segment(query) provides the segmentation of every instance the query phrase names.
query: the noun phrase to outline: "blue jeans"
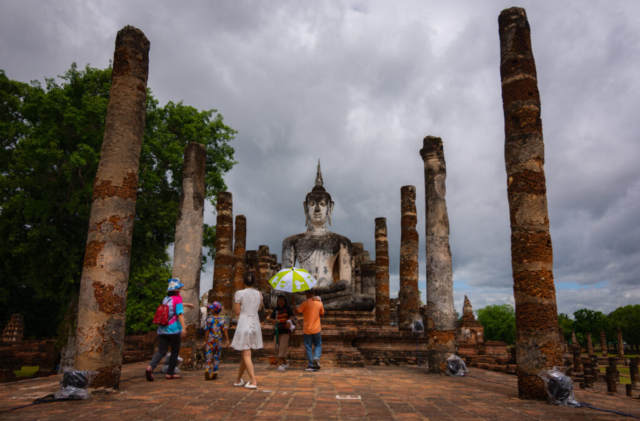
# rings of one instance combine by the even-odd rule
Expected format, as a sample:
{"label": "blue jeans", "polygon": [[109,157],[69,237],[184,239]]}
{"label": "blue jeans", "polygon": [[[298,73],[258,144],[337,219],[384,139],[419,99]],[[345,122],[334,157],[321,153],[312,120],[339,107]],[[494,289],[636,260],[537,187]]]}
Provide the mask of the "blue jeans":
{"label": "blue jeans", "polygon": [[[319,360],[321,356],[322,342],[321,333],[307,335],[309,334],[303,334],[303,339],[305,347],[306,353],[309,363],[309,367],[313,367],[313,360],[317,358]],[[312,353],[312,345],[316,347]]]}

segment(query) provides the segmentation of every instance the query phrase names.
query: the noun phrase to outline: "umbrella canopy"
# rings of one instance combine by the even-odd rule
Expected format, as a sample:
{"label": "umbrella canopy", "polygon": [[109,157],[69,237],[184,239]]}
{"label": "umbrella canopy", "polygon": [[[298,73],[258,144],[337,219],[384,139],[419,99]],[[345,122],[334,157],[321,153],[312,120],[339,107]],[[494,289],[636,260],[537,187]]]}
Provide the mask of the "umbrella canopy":
{"label": "umbrella canopy", "polygon": [[306,269],[290,267],[290,268],[286,268],[281,270],[272,277],[269,282],[274,289],[280,291],[293,293],[306,291],[311,289],[315,286],[317,282]]}

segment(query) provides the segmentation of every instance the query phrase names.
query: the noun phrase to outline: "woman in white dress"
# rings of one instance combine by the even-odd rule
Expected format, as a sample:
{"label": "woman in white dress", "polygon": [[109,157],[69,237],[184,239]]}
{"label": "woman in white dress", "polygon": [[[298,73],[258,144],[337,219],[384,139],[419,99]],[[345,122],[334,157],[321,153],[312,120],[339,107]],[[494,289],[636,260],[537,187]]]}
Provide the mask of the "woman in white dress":
{"label": "woman in white dress", "polygon": [[[236,381],[233,386],[239,387],[242,386],[253,389],[257,388],[257,383],[251,358],[251,349],[261,349],[263,345],[260,323],[258,312],[263,305],[263,301],[262,294],[255,289],[257,281],[255,274],[252,272],[247,272],[244,277],[245,289],[236,292],[234,308],[235,314],[239,315],[236,329],[231,346],[242,353],[242,356]],[[246,385],[242,379],[245,369],[250,377],[250,381]]]}

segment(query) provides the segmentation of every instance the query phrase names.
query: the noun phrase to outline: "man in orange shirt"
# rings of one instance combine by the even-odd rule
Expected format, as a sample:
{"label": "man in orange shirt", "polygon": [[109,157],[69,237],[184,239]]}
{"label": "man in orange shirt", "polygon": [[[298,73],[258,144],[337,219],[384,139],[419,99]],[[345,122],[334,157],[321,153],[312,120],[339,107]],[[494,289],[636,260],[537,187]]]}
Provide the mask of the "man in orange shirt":
{"label": "man in orange shirt", "polygon": [[[319,361],[321,356],[322,342],[320,316],[324,315],[324,308],[322,302],[313,290],[305,291],[307,299],[300,306],[296,308],[296,313],[302,313],[304,318],[303,331],[303,339],[309,364],[306,371],[318,371],[321,367]],[[316,348],[312,352],[312,346]]]}

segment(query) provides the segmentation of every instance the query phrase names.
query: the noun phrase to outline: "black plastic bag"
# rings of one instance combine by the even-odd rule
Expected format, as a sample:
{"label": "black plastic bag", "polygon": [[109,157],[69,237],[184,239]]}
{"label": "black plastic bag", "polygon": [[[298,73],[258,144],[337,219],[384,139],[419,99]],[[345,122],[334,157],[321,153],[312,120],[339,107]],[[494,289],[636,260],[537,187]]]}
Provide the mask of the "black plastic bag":
{"label": "black plastic bag", "polygon": [[543,370],[537,375],[541,377],[545,384],[547,392],[548,402],[559,406],[580,407],[580,404],[575,399],[573,389],[573,383],[571,379],[555,367],[551,370]]}
{"label": "black plastic bag", "polygon": [[449,376],[465,376],[468,372],[466,365],[463,360],[459,357],[453,354],[446,360],[446,367],[445,374]]}
{"label": "black plastic bag", "polygon": [[54,395],[54,400],[77,400],[88,399],[90,395],[88,388],[91,382],[99,372],[88,370],[84,371],[80,371],[68,370],[63,373],[64,374],[60,383],[61,388]]}

